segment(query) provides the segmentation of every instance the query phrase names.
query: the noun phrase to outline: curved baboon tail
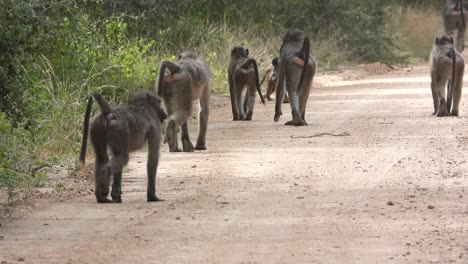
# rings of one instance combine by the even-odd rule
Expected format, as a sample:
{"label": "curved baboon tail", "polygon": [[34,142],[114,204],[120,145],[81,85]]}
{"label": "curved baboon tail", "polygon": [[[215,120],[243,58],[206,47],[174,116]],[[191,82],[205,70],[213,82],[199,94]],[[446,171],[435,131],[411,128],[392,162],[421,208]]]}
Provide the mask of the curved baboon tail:
{"label": "curved baboon tail", "polygon": [[304,40],[303,47],[301,51],[304,57],[304,65],[302,70],[300,79],[297,91],[301,91],[300,90],[304,81],[305,76],[309,61],[310,51],[310,41],[308,37],[305,37]]}
{"label": "curved baboon tail", "polygon": [[251,58],[244,63],[242,68],[246,68],[251,64],[253,65],[255,73],[255,83],[257,90],[258,93],[262,103],[263,104],[265,105],[266,103],[261,91],[259,79],[259,74],[257,64],[255,59]]}
{"label": "curved baboon tail", "polygon": [[158,79],[157,94],[160,98],[162,96],[164,87],[163,88],[163,83],[166,69],[168,69],[171,73],[171,75],[181,71],[181,67],[178,65],[172,62],[168,61],[163,61],[161,64],[160,70],[159,72]]}
{"label": "curved baboon tail", "polygon": [[80,161],[83,165],[85,164],[86,154],[87,144],[89,129],[89,121],[93,102],[93,98],[91,95],[88,99],[88,100],[85,112],[84,120],[83,133],[80,155],[79,159]]}
{"label": "curved baboon tail", "polygon": [[101,112],[101,114],[106,115],[110,114],[112,111],[112,109],[102,96],[98,93],[94,93],[96,94],[93,94],[94,99],[96,100],[100,108]]}
{"label": "curved baboon tail", "polygon": [[449,54],[452,59],[452,78],[450,82],[448,82],[448,86],[447,105],[447,109],[449,113],[451,113],[451,109],[452,103],[453,93],[456,79],[456,55],[455,48],[451,47],[449,52],[451,53]]}

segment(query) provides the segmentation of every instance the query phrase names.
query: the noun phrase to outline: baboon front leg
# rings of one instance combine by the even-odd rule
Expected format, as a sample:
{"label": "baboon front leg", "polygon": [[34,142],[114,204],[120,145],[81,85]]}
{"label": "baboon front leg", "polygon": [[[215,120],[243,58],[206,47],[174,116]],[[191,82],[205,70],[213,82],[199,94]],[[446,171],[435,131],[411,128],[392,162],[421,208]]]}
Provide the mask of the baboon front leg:
{"label": "baboon front leg", "polygon": [[200,102],[199,123],[199,128],[197,142],[195,148],[195,150],[205,150],[207,149],[206,144],[206,138],[208,122],[209,114],[209,110],[210,92],[208,84],[204,89],[204,90],[201,97],[200,98]]}
{"label": "baboon front leg", "polygon": [[265,98],[269,101],[273,101],[273,99],[271,97],[272,93],[275,91],[276,87],[276,83],[274,82],[268,82],[267,92],[266,93]]}
{"label": "baboon front leg", "polygon": [[148,138],[148,150],[147,171],[148,183],[147,190],[147,201],[149,202],[164,201],[156,196],[156,177],[159,159],[160,143],[160,137],[158,132],[154,128],[149,131]]}
{"label": "baboon front leg", "polygon": [[192,152],[194,151],[194,147],[191,141],[190,140],[188,127],[187,120],[182,126],[182,135],[183,151],[186,152]]}

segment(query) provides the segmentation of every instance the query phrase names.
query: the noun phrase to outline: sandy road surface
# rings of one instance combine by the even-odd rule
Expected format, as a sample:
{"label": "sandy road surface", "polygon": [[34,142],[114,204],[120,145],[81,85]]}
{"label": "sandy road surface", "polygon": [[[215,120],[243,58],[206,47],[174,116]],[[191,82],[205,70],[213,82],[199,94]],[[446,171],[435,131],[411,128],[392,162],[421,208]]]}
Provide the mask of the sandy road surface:
{"label": "sandy road surface", "polygon": [[[266,108],[257,104],[253,122],[230,122],[230,105],[212,110],[210,122],[207,152],[172,154],[163,148],[157,183],[158,194],[167,201],[159,203],[146,203],[145,152],[132,155],[129,171],[123,175],[124,204],[102,205],[96,204],[92,195],[50,205],[0,229],[0,263],[13,263],[23,261],[27,263],[419,263],[468,263],[468,165],[466,161],[468,138],[468,97],[463,98],[460,118],[433,118],[427,68],[421,68],[410,72],[402,71],[355,81],[334,81],[329,85],[313,88],[306,115],[310,126],[299,128],[282,126],[290,117],[289,106],[284,105],[284,115],[279,123],[272,122],[274,104],[270,103]],[[339,134],[347,131],[350,136],[301,138],[324,132]]]}

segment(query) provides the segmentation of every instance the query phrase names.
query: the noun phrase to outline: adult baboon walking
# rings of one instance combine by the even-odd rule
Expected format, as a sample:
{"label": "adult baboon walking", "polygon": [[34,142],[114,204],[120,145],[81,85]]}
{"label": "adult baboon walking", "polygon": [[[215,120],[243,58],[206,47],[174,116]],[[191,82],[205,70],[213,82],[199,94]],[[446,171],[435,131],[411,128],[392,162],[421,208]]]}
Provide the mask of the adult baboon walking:
{"label": "adult baboon walking", "polygon": [[[462,94],[462,87],[464,71],[464,61],[463,57],[454,47],[454,41],[452,36],[444,36],[436,38],[431,54],[431,89],[433,98],[434,108],[433,114],[439,116],[458,116],[459,112],[459,106]],[[445,85],[447,85],[447,99],[445,99],[446,91]]]}
{"label": "adult baboon walking", "polygon": [[[84,121],[84,130],[80,156],[80,160],[84,165],[85,161],[90,114],[94,96],[100,107],[101,113],[96,116],[93,121],[90,128],[91,136],[91,140],[94,149],[96,162],[95,167],[95,195],[98,203],[110,203],[114,202],[118,203],[122,203],[121,194],[122,170],[129,160],[129,153],[142,147],[147,142],[148,149],[147,172],[148,176],[147,197],[147,202],[157,201],[161,200],[156,195],[156,176],[159,158],[159,154],[161,137],[161,123],[167,116],[160,106],[161,100],[154,95],[147,93],[141,93],[130,98],[127,103],[112,109],[100,94],[95,94],[89,98]],[[112,200],[108,199],[110,177],[113,176],[112,190],[111,193]],[[109,161],[108,147],[112,153],[112,157]]]}
{"label": "adult baboon walking", "polygon": [[315,59],[311,56],[310,43],[309,39],[302,31],[296,30],[292,30],[287,32],[283,39],[282,45],[280,51],[278,71],[278,81],[274,121],[277,122],[282,114],[281,105],[285,92],[285,85],[289,96],[292,113],[292,120],[285,123],[285,125],[303,126],[308,124],[305,120],[305,112],[311,84],[316,71],[316,64]]}
{"label": "adult baboon walking", "polygon": [[[228,69],[228,79],[232,110],[233,120],[252,120],[253,110],[255,103],[255,93],[257,91],[263,104],[265,104],[265,101],[261,92],[259,81],[258,67],[255,59],[249,57],[249,50],[242,47],[238,46],[231,49],[231,57]],[[242,96],[246,87],[247,87],[244,100],[242,100]]]}
{"label": "adult baboon walking", "polygon": [[[178,147],[177,134],[178,129],[181,125],[182,131],[182,136],[183,151],[188,152],[195,150],[206,150],[206,136],[208,123],[210,94],[211,74],[209,67],[206,62],[194,54],[186,52],[180,55],[176,62],[163,61],[161,65],[157,90],[159,96],[161,96],[167,109],[169,122],[166,131],[166,138],[171,152],[181,151]],[[198,137],[195,148],[190,140],[187,121],[191,113],[192,101],[199,100],[200,107]]]}
{"label": "adult baboon walking", "polygon": [[468,20],[467,12],[468,8],[467,4],[462,0],[446,0],[442,13],[445,31],[446,35],[454,36],[454,32],[457,31],[455,45],[458,51],[461,52],[464,50],[464,46],[466,27]]}
{"label": "adult baboon walking", "polygon": [[[265,74],[260,83],[260,87],[264,82],[266,79],[267,81],[267,88],[266,92],[264,96],[268,101],[274,101],[271,97],[271,95],[275,92],[277,87],[278,73],[278,57],[275,57],[272,61],[270,67],[266,70]],[[289,99],[287,93],[286,93],[284,98],[283,103],[289,103]]]}

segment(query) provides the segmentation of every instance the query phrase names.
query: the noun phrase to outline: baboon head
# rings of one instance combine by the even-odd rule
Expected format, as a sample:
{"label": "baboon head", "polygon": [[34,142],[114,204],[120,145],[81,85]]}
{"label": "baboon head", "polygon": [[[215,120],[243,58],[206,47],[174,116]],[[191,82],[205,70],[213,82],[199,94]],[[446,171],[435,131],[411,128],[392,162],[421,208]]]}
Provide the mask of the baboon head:
{"label": "baboon head", "polygon": [[440,37],[436,37],[435,44],[435,45],[439,46],[446,45],[452,45],[454,44],[454,40],[452,36],[444,35]]}
{"label": "baboon head", "polygon": [[178,60],[185,59],[198,59],[197,55],[193,54],[195,53],[189,52],[184,52],[180,54],[179,55]]}
{"label": "baboon head", "polygon": [[141,93],[136,95],[129,99],[128,104],[137,105],[142,105],[147,104],[151,106],[156,112],[161,122],[162,122],[167,118],[167,114],[166,113],[161,107],[161,100],[158,96],[148,93]]}
{"label": "baboon head", "polygon": [[287,43],[296,42],[300,42],[302,43],[304,41],[305,35],[303,31],[295,29],[296,30],[289,30],[283,38],[283,44]]}
{"label": "baboon head", "polygon": [[249,50],[244,48],[245,47],[239,46],[235,46],[231,51],[231,56],[240,57],[248,57],[249,54]]}

